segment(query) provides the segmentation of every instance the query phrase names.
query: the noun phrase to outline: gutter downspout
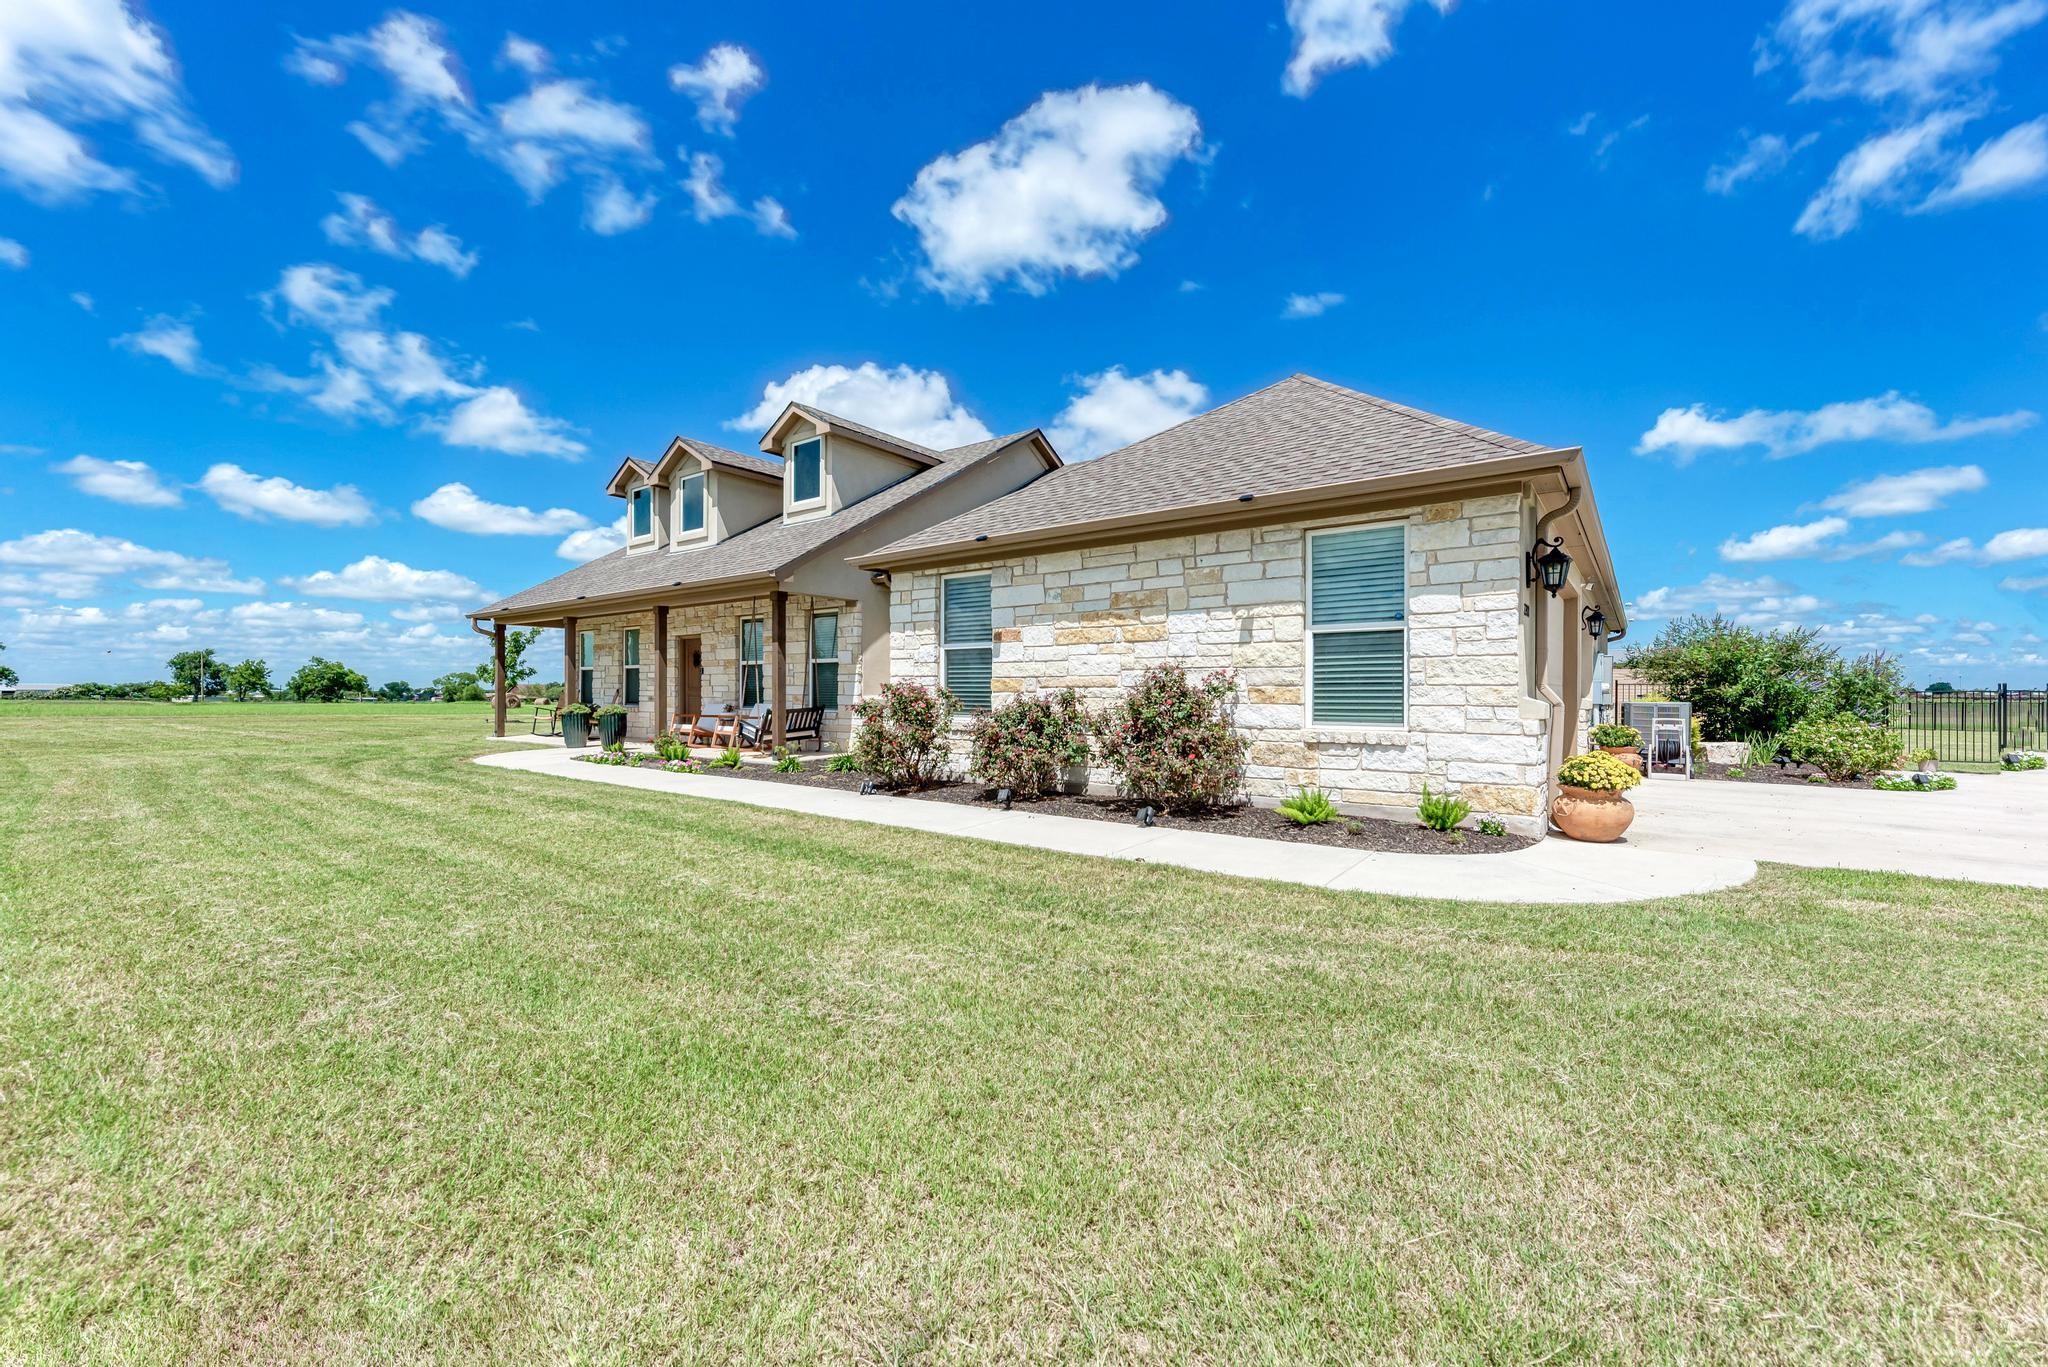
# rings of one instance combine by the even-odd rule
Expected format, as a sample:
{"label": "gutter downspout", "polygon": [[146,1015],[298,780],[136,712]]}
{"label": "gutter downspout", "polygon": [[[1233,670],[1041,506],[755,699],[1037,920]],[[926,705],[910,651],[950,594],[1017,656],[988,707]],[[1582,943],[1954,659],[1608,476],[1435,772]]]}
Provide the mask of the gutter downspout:
{"label": "gutter downspout", "polygon": [[[1536,649],[1536,683],[1539,694],[1551,709],[1551,735],[1549,739],[1549,779],[1554,783],[1556,770],[1561,762],[1558,740],[1566,704],[1548,681],[1549,649],[1545,604],[1549,597],[1538,583],[1535,595],[1536,610],[1532,619]],[[1534,528],[1534,538],[1540,541],[1554,522],[1575,510],[1581,501],[1583,485],[1575,488],[1567,485],[1567,499],[1554,510],[1539,516]]]}

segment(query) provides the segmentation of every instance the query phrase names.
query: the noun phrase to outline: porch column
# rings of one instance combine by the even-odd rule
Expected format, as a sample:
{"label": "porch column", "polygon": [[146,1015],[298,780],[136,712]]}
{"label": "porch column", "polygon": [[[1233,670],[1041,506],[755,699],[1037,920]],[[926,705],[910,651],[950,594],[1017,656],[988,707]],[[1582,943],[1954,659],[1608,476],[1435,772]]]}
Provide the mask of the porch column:
{"label": "porch column", "polygon": [[787,591],[776,588],[771,594],[771,640],[769,652],[773,671],[771,736],[773,745],[779,748],[784,742],[784,732],[787,688],[786,663]]}
{"label": "porch column", "polygon": [[577,698],[576,617],[565,617],[563,624],[564,638],[564,675],[562,705],[584,700]]}
{"label": "porch column", "polygon": [[659,605],[655,610],[655,678],[652,734],[657,737],[667,729],[669,696],[669,655],[670,645],[668,627],[669,608]]}
{"label": "porch column", "polygon": [[493,634],[494,693],[493,698],[493,735],[502,739],[506,731],[506,626],[502,621],[494,622]]}

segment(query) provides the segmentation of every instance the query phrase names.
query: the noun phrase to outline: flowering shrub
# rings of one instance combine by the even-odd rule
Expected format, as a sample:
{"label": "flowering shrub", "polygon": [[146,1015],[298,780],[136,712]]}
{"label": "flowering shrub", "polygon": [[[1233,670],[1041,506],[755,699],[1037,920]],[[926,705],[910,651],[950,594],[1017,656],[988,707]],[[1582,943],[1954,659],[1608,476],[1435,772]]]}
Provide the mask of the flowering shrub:
{"label": "flowering shrub", "polygon": [[1038,799],[1058,786],[1064,768],[1088,763],[1092,722],[1076,693],[1070,688],[1048,695],[1021,695],[975,720],[971,735],[970,772],[993,788],[1009,788],[1018,800]]}
{"label": "flowering shrub", "polygon": [[1569,757],[1559,768],[1558,780],[1561,785],[1597,792],[1624,792],[1641,783],[1642,777],[1635,767],[1601,751]]}
{"label": "flowering shrub", "polygon": [[1887,727],[1863,721],[1852,714],[1842,713],[1822,718],[1810,718],[1790,728],[1783,737],[1784,748],[1795,759],[1812,765],[1832,780],[1843,780],[1892,768],[1898,764],[1904,748],[1901,738]]}
{"label": "flowering shrub", "polygon": [[1233,678],[1227,671],[1215,671],[1195,683],[1176,665],[1163,665],[1148,670],[1133,689],[1097,719],[1098,752],[1125,795],[1168,808],[1197,808],[1234,802],[1241,793],[1248,739],[1232,728]]}
{"label": "flowering shrub", "polygon": [[1643,740],[1640,731],[1634,727],[1616,723],[1604,723],[1590,729],[1589,741],[1597,748],[1639,748]]}
{"label": "flowering shrub", "polygon": [[624,750],[623,745],[606,746],[599,754],[580,757],[586,762],[601,765],[633,767],[637,764],[636,760]]}
{"label": "flowering shrub", "polygon": [[861,698],[854,706],[859,722],[851,751],[858,769],[884,786],[924,789],[939,781],[946,773],[948,762],[947,732],[952,718],[959,706],[956,696],[943,687],[932,689],[919,684],[889,683],[879,693]]}

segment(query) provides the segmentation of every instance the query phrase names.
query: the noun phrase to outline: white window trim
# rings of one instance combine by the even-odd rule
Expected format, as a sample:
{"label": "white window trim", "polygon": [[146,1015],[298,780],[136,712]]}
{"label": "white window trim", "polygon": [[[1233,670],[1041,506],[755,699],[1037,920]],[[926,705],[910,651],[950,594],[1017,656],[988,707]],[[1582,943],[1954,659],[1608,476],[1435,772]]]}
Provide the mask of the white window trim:
{"label": "white window trim", "polygon": [[592,631],[579,631],[577,651],[578,687],[577,701],[595,707],[592,697],[586,696],[581,677],[587,672],[591,677],[591,692],[595,691],[596,632]]}
{"label": "white window trim", "polygon": [[[767,623],[765,617],[743,616],[739,620],[735,685],[737,706],[745,706],[745,675],[750,664],[760,671],[760,701],[772,701],[772,691],[770,682],[766,676],[767,637],[766,630]],[[761,624],[762,658],[758,661],[748,661],[744,655],[745,626],[751,622]]]}
{"label": "white window trim", "polygon": [[[1303,544],[1304,594],[1302,602],[1305,648],[1303,658],[1303,725],[1320,739],[1329,736],[1344,738],[1366,735],[1406,732],[1408,726],[1410,683],[1410,657],[1407,614],[1408,597],[1408,520],[1381,520],[1316,528],[1307,532]],[[1319,627],[1313,625],[1313,543],[1318,536],[1383,528],[1398,528],[1402,536],[1402,617],[1397,621],[1361,622]],[[1397,722],[1357,723],[1320,722],[1315,719],[1313,677],[1315,639],[1318,635],[1397,630],[1401,641],[1400,685],[1401,715]]]}
{"label": "white window trim", "polygon": [[[681,472],[671,477],[671,494],[672,514],[671,545],[691,545],[709,541],[713,519],[711,513],[711,480],[709,470],[701,468]],[[685,502],[681,488],[683,481],[693,477],[702,477],[703,527],[686,531],[681,525]]]}
{"label": "white window trim", "polygon": [[[639,664],[630,663],[633,653],[627,649],[628,641],[639,632],[639,628],[624,628],[621,637],[621,705],[638,706],[644,702],[644,693],[640,686],[644,680]],[[631,695],[639,695],[635,701],[629,703],[624,700]],[[644,639],[641,646],[644,652]]]}
{"label": "white window trim", "polygon": [[[966,651],[985,650],[989,655],[991,686],[990,710],[993,710],[994,648],[993,599],[993,577],[990,571],[984,571],[942,575],[939,582],[937,633],[939,656],[938,685],[946,687],[948,653],[952,651]],[[988,641],[980,645],[947,644],[945,637],[945,585],[949,582],[968,579],[986,579],[990,582],[991,612],[990,635]],[[970,713],[976,710],[968,707]]]}
{"label": "white window trim", "polygon": [[[626,493],[628,530],[628,546],[642,546],[654,543],[658,540],[659,521],[653,485],[639,484],[629,488]],[[635,500],[644,491],[648,502],[648,531],[643,534],[635,534],[633,516]]]}
{"label": "white window trim", "polygon": [[[821,511],[826,507],[828,495],[828,454],[825,436],[820,433],[791,443],[788,458],[788,497],[787,512],[792,513]],[[795,496],[795,460],[797,447],[814,441],[818,447],[818,494],[814,498],[798,501]]]}
{"label": "white window trim", "polygon": [[[806,691],[811,694],[810,705],[821,708],[828,713],[836,713],[838,706],[837,692],[830,700],[821,701],[816,695],[816,664],[829,663],[844,669],[839,649],[843,642],[842,633],[844,618],[837,609],[811,612],[808,625],[810,629],[807,645]],[[828,616],[835,619],[835,653],[828,657],[815,655],[816,637],[815,628],[817,619]]]}

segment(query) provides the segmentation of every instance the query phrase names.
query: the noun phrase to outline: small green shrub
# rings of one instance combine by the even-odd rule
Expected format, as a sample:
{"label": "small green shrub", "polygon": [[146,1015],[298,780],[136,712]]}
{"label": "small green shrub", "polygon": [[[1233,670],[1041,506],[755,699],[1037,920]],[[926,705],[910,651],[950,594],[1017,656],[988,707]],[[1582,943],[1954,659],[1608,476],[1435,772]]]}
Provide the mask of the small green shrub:
{"label": "small green shrub", "polygon": [[1897,767],[1904,746],[1897,733],[1884,726],[1866,722],[1847,712],[1824,717],[1810,717],[1785,732],[1784,746],[1794,759],[1813,765],[1831,780],[1844,780]]}
{"label": "small green shrub", "polygon": [[1811,784],[1816,784],[1825,785],[1831,780],[1823,773],[1816,773],[1807,776],[1806,781]]}
{"label": "small green shrub", "polygon": [[1088,763],[1092,722],[1077,693],[1069,687],[1047,695],[1021,694],[975,720],[971,734],[969,772],[992,788],[1009,788],[1015,798],[1025,801],[1038,798],[1056,789],[1068,767]]}
{"label": "small green shrub", "polygon": [[599,753],[580,757],[586,762],[611,766],[631,767],[636,764],[635,758],[627,753],[622,744],[607,747]]}
{"label": "small green shrub", "polygon": [[957,697],[944,687],[930,688],[917,684],[891,682],[877,694],[861,698],[854,707],[860,723],[852,747],[858,770],[873,776],[883,787],[925,789],[939,781],[946,773],[950,759],[948,743],[950,723],[959,706]]}
{"label": "small green shrub", "polygon": [[687,760],[689,756],[689,746],[683,737],[671,731],[663,731],[654,739],[653,748],[657,756],[664,760]]}
{"label": "small green shrub", "polygon": [[1914,777],[1904,776],[1879,775],[1872,779],[1873,788],[1889,791],[1948,791],[1957,788],[1957,781],[1953,776],[1945,774],[1922,774],[1917,777],[1926,781],[1916,781]]}
{"label": "small green shrub", "polygon": [[776,772],[786,774],[801,772],[803,765],[792,746],[784,745],[775,748],[773,768]]}
{"label": "small green shrub", "polygon": [[1746,779],[1748,771],[1747,768],[1743,766],[1737,766],[1729,768],[1728,777],[1735,780]]}
{"label": "small green shrub", "polygon": [[1589,743],[1598,748],[1639,748],[1643,739],[1638,728],[1617,723],[1605,723],[1592,728],[1589,733]]}
{"label": "small green shrub", "polygon": [[737,770],[742,767],[744,757],[741,750],[735,747],[727,747],[708,762],[708,767],[722,769]]}
{"label": "small green shrub", "polygon": [[1598,752],[1571,756],[1559,767],[1558,780],[1561,785],[1599,792],[1624,792],[1638,785],[1643,779],[1635,768],[1614,756]]}
{"label": "small green shrub", "polygon": [[859,772],[860,767],[857,759],[852,753],[843,752],[832,755],[825,763],[825,770],[830,773],[840,773]]}
{"label": "small green shrub", "polygon": [[1758,733],[1748,737],[1745,743],[1747,747],[1746,763],[1748,767],[1762,767],[1775,761],[1782,747],[1782,737],[1776,733]]}
{"label": "small green shrub", "polygon": [[593,710],[588,704],[580,702],[572,702],[558,709],[561,716],[579,716],[588,717],[592,715]]}
{"label": "small green shrub", "polygon": [[1503,822],[1496,818],[1490,817],[1484,817],[1477,824],[1477,829],[1480,834],[1493,837],[1505,837],[1508,833],[1507,828]]}
{"label": "small green shrub", "polygon": [[1936,761],[1938,757],[1936,751],[1931,748],[1922,747],[1910,751],[1906,757],[1907,761],[1916,765]]}
{"label": "small green shrub", "polygon": [[[1442,832],[1454,831],[1472,812],[1471,805],[1453,793],[1432,793],[1425,781],[1417,810],[1421,825]],[[1619,763],[1608,756],[1611,762]]]}
{"label": "small green shrub", "polygon": [[2001,770],[2008,772],[2036,771],[2048,768],[2048,755],[2028,754],[2015,759],[2009,757],[2001,759]]}
{"label": "small green shrub", "polygon": [[627,715],[628,709],[621,705],[613,704],[597,708],[595,715],[600,718]]}
{"label": "small green shrub", "polygon": [[1337,808],[1326,793],[1316,788],[1302,787],[1299,791],[1279,803],[1277,809],[1280,815],[1297,826],[1319,825],[1334,820],[1338,815]]}

